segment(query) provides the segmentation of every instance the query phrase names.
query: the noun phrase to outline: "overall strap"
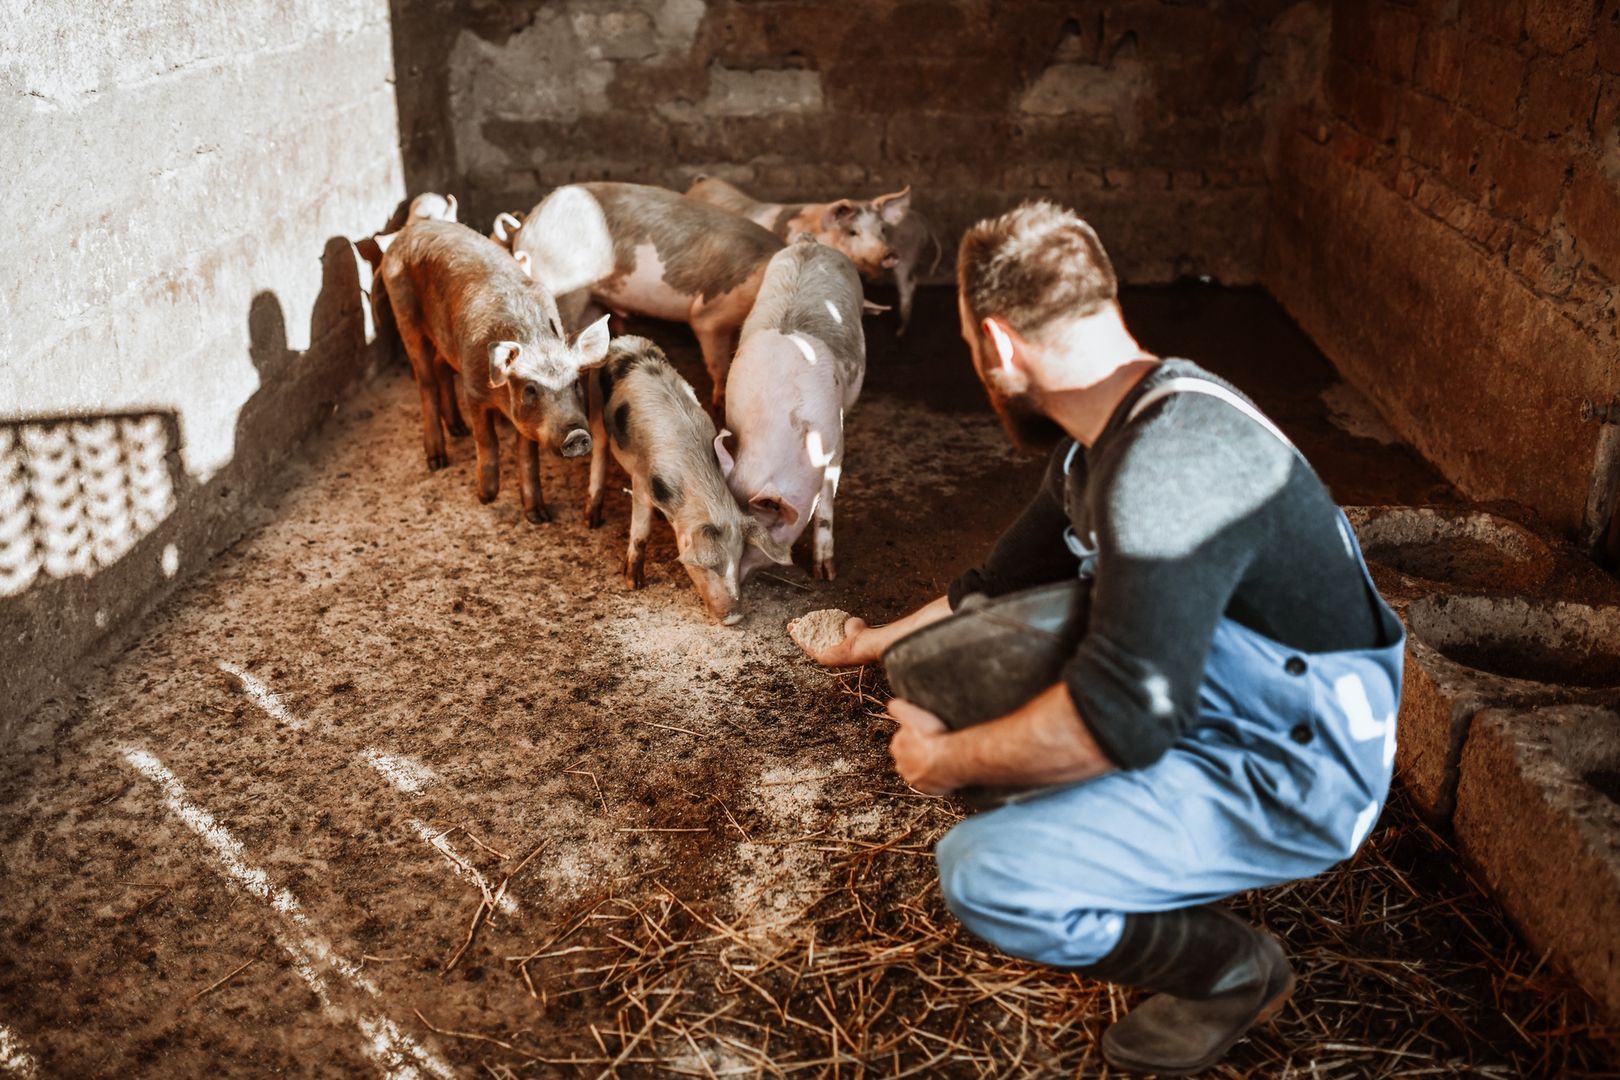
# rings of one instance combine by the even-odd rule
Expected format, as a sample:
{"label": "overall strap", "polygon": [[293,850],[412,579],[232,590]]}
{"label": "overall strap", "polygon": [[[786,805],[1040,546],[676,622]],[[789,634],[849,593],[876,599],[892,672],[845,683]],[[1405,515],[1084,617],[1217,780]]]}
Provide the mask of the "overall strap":
{"label": "overall strap", "polygon": [[1245,400],[1223,386],[1205,379],[1187,376],[1180,376],[1169,379],[1148,391],[1136,401],[1127,416],[1126,422],[1130,423],[1151,405],[1176,393],[1187,392],[1203,394],[1224,401],[1250,418],[1292,449],[1296,449],[1291,441],[1273,422]]}

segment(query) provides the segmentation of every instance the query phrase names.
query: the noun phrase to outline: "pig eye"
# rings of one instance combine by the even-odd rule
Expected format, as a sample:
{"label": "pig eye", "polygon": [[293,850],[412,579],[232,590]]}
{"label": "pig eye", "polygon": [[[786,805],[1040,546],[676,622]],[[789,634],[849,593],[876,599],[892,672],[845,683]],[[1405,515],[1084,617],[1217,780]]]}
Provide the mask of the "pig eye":
{"label": "pig eye", "polygon": [[529,383],[524,386],[522,396],[522,400],[525,405],[533,405],[539,396],[536,388],[533,383]]}

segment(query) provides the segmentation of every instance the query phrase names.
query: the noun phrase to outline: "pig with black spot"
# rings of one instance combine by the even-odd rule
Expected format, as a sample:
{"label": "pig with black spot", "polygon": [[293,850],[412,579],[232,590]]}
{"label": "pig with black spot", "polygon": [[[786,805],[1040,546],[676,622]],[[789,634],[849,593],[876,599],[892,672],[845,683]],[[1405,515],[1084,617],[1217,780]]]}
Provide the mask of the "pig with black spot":
{"label": "pig with black spot", "polygon": [[715,427],[690,386],[674,369],[657,346],[643,337],[624,336],[612,339],[607,363],[595,372],[591,382],[592,419],[595,439],[586,516],[590,528],[601,524],[608,450],[631,478],[632,518],[624,568],[627,588],[644,586],[646,546],[655,509],[673,526],[680,559],[712,616],[728,626],[743,618],[740,592],[745,560],[755,552],[765,561],[789,562],[789,549],[741,506],[728,487],[717,456]]}
{"label": "pig with black spot", "polygon": [[510,221],[499,226],[510,234],[512,254],[529,258],[533,277],[556,296],[569,326],[583,325],[593,304],[610,311],[689,323],[699,342],[712,383],[712,400],[717,409],[723,400],[728,367],[744,320],[753,306],[768,261],[783,245],[776,236],[739,216],[658,187],[604,182],[567,185],[552,192],[510,233]]}

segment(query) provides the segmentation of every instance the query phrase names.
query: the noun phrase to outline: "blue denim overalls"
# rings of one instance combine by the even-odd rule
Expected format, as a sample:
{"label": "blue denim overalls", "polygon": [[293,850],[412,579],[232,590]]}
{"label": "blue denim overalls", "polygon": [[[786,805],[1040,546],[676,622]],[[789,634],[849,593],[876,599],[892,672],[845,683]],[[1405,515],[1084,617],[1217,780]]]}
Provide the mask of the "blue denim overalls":
{"label": "blue denim overalls", "polygon": [[[972,932],[1004,951],[1034,961],[1067,967],[1089,965],[1108,954],[1120,938],[1124,913],[1169,910],[1214,901],[1237,892],[1311,877],[1355,853],[1380,813],[1392,774],[1404,653],[1404,627],[1377,595],[1348,522],[1340,512],[1341,534],[1358,563],[1391,644],[1373,649],[1303,654],[1224,617],[1216,629],[1201,688],[1199,721],[1161,759],[1144,769],[1115,771],[1090,781],[1044,792],[962,821],[940,840],[936,852],[946,904]],[[1191,377],[1170,379],[1141,397],[1126,422],[1168,393],[1195,392],[1220,397],[1288,441],[1251,405],[1214,382]],[[1096,558],[1070,534],[1085,577]]]}

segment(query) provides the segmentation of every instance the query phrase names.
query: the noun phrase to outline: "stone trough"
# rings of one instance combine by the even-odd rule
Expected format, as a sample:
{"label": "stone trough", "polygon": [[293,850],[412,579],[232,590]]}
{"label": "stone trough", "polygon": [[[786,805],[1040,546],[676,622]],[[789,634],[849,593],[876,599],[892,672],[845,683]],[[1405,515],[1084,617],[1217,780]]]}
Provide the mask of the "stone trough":
{"label": "stone trough", "polygon": [[1498,706],[1526,707],[1567,702],[1606,703],[1620,700],[1620,608],[1498,596],[1435,594],[1412,601],[1404,607],[1409,639],[1398,762],[1407,784],[1421,806],[1434,817],[1449,819],[1456,805],[1458,765],[1474,714]]}
{"label": "stone trough", "polygon": [[1616,1017],[1620,1017],[1620,604],[1574,602],[1568,593],[1612,595],[1613,589],[1573,588],[1572,560],[1519,524],[1483,511],[1451,508],[1353,507],[1346,510],[1384,591],[1408,626],[1408,647],[1397,762],[1401,780],[1421,809],[1439,823],[1453,825],[1460,849],[1484,876],[1531,945],[1573,976]]}
{"label": "stone trough", "polygon": [[1547,581],[1556,561],[1549,545],[1523,526],[1488,512],[1450,508],[1384,506],[1380,507],[1352,507],[1345,509],[1368,560],[1411,579],[1470,589],[1518,592],[1531,591]]}
{"label": "stone trough", "polygon": [[1620,1017],[1620,711],[1582,706],[1556,706],[1532,710],[1492,709],[1475,716],[1462,755],[1454,824],[1460,849],[1479,869],[1532,946],[1568,971],[1614,1016]]}

